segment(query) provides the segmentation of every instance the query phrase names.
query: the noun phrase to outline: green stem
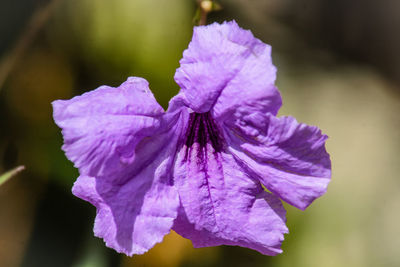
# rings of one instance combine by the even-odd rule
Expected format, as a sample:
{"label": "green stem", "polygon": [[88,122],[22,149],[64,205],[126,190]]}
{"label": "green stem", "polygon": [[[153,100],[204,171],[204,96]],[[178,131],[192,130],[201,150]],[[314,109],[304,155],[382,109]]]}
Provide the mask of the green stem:
{"label": "green stem", "polygon": [[43,27],[49,19],[53,12],[57,3],[62,0],[51,0],[46,5],[42,7],[37,9],[33,14],[25,29],[17,41],[15,45],[0,61],[0,91],[3,86],[7,78],[14,68],[19,62],[23,57],[24,54],[31,44],[38,33]]}
{"label": "green stem", "polygon": [[206,25],[207,21],[207,17],[208,13],[212,11],[212,8],[213,4],[212,0],[197,0],[200,12],[200,17],[198,23],[198,25]]}

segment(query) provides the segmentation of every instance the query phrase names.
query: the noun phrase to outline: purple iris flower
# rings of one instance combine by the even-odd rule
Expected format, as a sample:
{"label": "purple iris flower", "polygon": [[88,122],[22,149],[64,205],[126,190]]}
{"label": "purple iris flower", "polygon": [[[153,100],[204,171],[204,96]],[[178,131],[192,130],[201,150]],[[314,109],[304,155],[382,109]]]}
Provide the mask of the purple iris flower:
{"label": "purple iris flower", "polygon": [[324,146],[327,138],[318,128],[299,123],[293,117],[275,117],[281,105],[281,95],[274,84],[276,72],[271,60],[271,48],[254,37],[250,31],[243,30],[234,21],[195,27],[192,40],[181,61],[175,75],[175,80],[181,88],[179,94],[172,98],[167,112],[158,104],[144,79],[133,76],[116,88],[105,86],[68,100],[53,101],[55,123],[62,129],[64,140],[63,151],[79,170],[80,175],[72,188],[73,194],[93,204],[97,209],[94,230],[95,235],[104,239],[106,245],[128,255],[141,254],[147,251],[162,239],[172,229],[185,238],[191,239],[195,247],[230,245],[247,247],[268,255],[275,255],[282,252],[281,244],[288,230],[285,224],[285,211],[281,199],[303,211],[315,199],[325,193],[331,174],[330,160]]}

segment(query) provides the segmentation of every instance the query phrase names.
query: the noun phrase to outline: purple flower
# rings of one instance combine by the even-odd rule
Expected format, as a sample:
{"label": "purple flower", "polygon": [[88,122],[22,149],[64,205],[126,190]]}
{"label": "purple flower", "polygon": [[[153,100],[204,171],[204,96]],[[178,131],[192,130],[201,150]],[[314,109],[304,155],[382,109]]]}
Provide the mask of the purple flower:
{"label": "purple flower", "polygon": [[[195,28],[192,40],[176,72],[175,79],[182,90],[171,100],[166,113],[156,101],[149,88],[146,79],[131,77],[117,88],[102,86],[95,90],[68,100],[53,101],[54,117],[64,136],[63,150],[81,173],[73,187],[73,194],[93,204],[97,209],[94,230],[96,236],[103,238],[108,246],[128,255],[141,254],[147,251],[162,239],[172,229],[184,237],[191,239],[195,247],[234,245],[251,248],[267,255],[275,255],[282,252],[281,243],[288,230],[285,224],[285,212],[280,199],[303,210],[315,199],[325,193],[331,174],[330,158],[324,147],[326,138],[317,127],[301,124],[291,117],[275,117],[281,105],[281,97],[274,84],[276,70],[271,61],[271,48],[254,37],[250,31],[243,30],[234,21]],[[271,193],[264,191],[263,184]]]}

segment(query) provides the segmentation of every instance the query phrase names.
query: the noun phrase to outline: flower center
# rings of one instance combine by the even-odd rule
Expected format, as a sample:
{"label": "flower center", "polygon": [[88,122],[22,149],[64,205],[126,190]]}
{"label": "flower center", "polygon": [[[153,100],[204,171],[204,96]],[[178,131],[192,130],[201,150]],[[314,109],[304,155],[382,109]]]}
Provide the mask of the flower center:
{"label": "flower center", "polygon": [[194,112],[190,114],[186,137],[186,144],[187,150],[190,149],[196,142],[199,146],[199,152],[205,150],[208,144],[210,144],[214,150],[214,152],[221,152],[222,148],[222,139],[219,134],[217,126],[211,116],[209,112],[203,113],[196,113]]}

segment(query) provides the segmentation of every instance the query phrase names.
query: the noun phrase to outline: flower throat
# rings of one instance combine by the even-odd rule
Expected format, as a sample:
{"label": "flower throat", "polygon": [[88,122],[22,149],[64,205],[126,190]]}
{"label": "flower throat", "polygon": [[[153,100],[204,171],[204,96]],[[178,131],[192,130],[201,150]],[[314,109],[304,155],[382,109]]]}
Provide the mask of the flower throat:
{"label": "flower throat", "polygon": [[190,114],[189,120],[186,137],[186,141],[185,146],[186,144],[187,149],[190,149],[194,143],[198,143],[200,147],[200,151],[204,150],[209,142],[213,148],[215,152],[221,152],[222,148],[222,138],[220,137],[218,129],[216,125],[209,112],[203,113],[196,113],[194,112]]}

